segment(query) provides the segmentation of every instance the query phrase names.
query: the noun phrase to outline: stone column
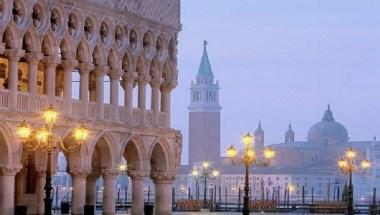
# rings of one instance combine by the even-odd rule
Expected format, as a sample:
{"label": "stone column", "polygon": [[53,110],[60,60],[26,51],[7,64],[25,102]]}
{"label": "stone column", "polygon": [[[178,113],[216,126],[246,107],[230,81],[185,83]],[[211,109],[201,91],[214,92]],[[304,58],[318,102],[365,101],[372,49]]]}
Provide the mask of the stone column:
{"label": "stone column", "polygon": [[9,108],[12,110],[16,110],[17,108],[18,85],[18,64],[20,59],[23,55],[24,54],[22,50],[8,50],[7,49],[6,54],[8,57],[9,62],[8,81],[8,88],[10,92],[9,103]]}
{"label": "stone column", "polygon": [[134,81],[137,76],[137,73],[133,72],[129,73],[125,73],[127,74],[124,76],[124,93],[125,91],[124,98],[124,104],[127,112],[126,117],[126,119],[128,123],[132,123],[133,121],[133,95]]}
{"label": "stone column", "polygon": [[87,172],[74,172],[76,173],[71,173],[73,190],[72,191],[72,203],[71,207],[72,215],[83,215],[84,213],[84,207],[86,200],[86,182]]}
{"label": "stone column", "polygon": [[143,76],[138,79],[138,107],[140,110],[141,115],[140,122],[141,125],[145,125],[146,101],[146,87],[149,80],[148,76]]}
{"label": "stone column", "polygon": [[44,214],[44,207],[45,189],[44,191],[45,181],[46,171],[44,170],[40,170],[36,172],[36,210],[37,214],[41,215]]}
{"label": "stone column", "polygon": [[111,80],[110,87],[110,101],[112,109],[112,114],[111,112],[112,120],[115,121],[119,121],[119,112],[118,108],[119,104],[119,94],[120,76],[121,78],[120,70],[116,69],[110,72],[110,82]]}
{"label": "stone column", "polygon": [[73,60],[66,60],[62,62],[62,63],[64,75],[64,90],[63,94],[64,100],[64,111],[66,115],[70,116],[72,113],[72,73],[74,69],[74,68],[77,64],[77,61]]}
{"label": "stone column", "polygon": [[171,121],[170,117],[171,111],[171,92],[172,88],[168,86],[163,86],[161,89],[161,111],[165,113],[166,117],[165,123],[167,127],[170,127],[170,123]]}
{"label": "stone column", "polygon": [[37,84],[38,78],[38,64],[42,57],[41,54],[37,53],[28,53],[26,57],[27,58],[28,66],[28,91],[30,95],[30,99],[29,102],[30,106],[30,110],[33,112],[37,112],[38,110],[37,96],[38,94],[38,82]]}
{"label": "stone column", "polygon": [[1,168],[0,171],[0,214],[4,214],[4,215],[8,214],[10,215],[14,214],[14,210],[15,204],[14,206],[15,198],[15,176],[18,171],[18,169],[10,168]]}
{"label": "stone column", "polygon": [[97,119],[102,120],[104,119],[104,76],[107,70],[107,67],[103,66],[100,66],[95,68],[96,82],[96,111]]}
{"label": "stone column", "polygon": [[159,80],[155,79],[154,78],[151,82],[152,91],[151,98],[151,108],[153,112],[153,124],[154,126],[158,126],[159,122],[159,107],[160,89],[160,84],[161,84]]}
{"label": "stone column", "polygon": [[146,176],[145,175],[142,171],[129,171],[128,174],[131,177],[132,181],[132,209],[131,214],[134,215],[141,215],[144,210],[144,180]]}
{"label": "stone column", "polygon": [[48,105],[55,105],[55,100],[56,76],[56,69],[58,62],[58,60],[54,57],[48,57],[44,59],[45,67],[45,90],[48,100]]}
{"label": "stone column", "polygon": [[81,109],[80,113],[81,111],[82,118],[87,118],[88,114],[88,110],[89,94],[89,72],[94,69],[92,64],[82,64],[81,63],[79,73],[80,71],[80,101],[82,105]]}
{"label": "stone column", "polygon": [[172,186],[173,182],[175,179],[175,173],[167,173],[169,172],[164,173],[160,172],[161,173],[152,173],[152,179],[155,185],[155,214],[158,215],[171,215],[172,213]]}
{"label": "stone column", "polygon": [[115,210],[115,186],[117,178],[119,174],[120,173],[116,170],[103,170],[102,173],[104,183],[103,200],[103,214],[106,215],[114,215],[116,211]]}
{"label": "stone column", "polygon": [[86,205],[91,205],[95,206],[96,204],[96,194],[97,196],[96,189],[96,182],[99,176],[99,174],[97,173],[93,173],[89,175],[88,174],[86,181]]}

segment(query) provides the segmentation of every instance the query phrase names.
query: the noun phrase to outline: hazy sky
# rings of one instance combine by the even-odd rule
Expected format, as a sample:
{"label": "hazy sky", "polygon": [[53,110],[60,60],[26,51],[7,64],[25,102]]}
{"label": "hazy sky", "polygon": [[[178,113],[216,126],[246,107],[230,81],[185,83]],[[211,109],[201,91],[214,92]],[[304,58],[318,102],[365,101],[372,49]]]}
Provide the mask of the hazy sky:
{"label": "hazy sky", "polygon": [[181,130],[184,136],[183,164],[188,162],[188,121],[189,87],[198,69],[202,52],[203,40],[209,40],[208,51],[214,74],[221,87],[221,134],[222,152],[230,144],[239,142],[239,136],[247,131],[254,131],[260,118],[265,132],[266,144],[282,142],[288,122],[292,121],[297,140],[305,140],[310,126],[321,119],[323,112],[330,102],[336,120],[346,126],[351,140],[369,140],[376,135],[380,137],[380,1],[376,0],[224,0],[182,0],[182,22],[183,28],[179,38],[179,85],[174,92],[172,108],[173,112],[173,127]]}

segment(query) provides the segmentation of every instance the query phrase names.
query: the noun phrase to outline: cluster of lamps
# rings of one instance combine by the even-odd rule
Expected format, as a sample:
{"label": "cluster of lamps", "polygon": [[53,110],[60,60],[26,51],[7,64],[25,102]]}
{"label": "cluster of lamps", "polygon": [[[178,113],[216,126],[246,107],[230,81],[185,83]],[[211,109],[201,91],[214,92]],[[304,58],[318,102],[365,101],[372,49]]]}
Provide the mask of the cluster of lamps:
{"label": "cluster of lamps", "polygon": [[196,185],[196,198],[199,199],[199,180],[203,180],[204,186],[203,205],[204,209],[205,208],[207,207],[207,201],[206,197],[207,195],[207,180],[215,180],[220,174],[219,170],[213,167],[211,162],[209,161],[202,161],[200,165],[196,165],[192,167],[191,176],[195,179]]}
{"label": "cluster of lamps", "polygon": [[340,170],[343,174],[349,175],[348,197],[347,208],[347,213],[348,215],[352,215],[354,214],[353,201],[353,189],[352,178],[352,174],[360,170],[364,171],[370,168],[371,167],[371,163],[368,159],[364,159],[359,162],[357,159],[357,153],[353,148],[349,148],[344,154],[342,158],[338,161],[338,166]]}
{"label": "cluster of lamps", "polygon": [[82,121],[74,130],[72,134],[75,141],[74,144],[65,145],[61,137],[54,135],[53,129],[59,117],[58,112],[51,104],[42,114],[45,124],[37,128],[34,132],[31,125],[24,121],[17,127],[17,135],[26,150],[31,151],[36,151],[37,149],[41,149],[47,153],[47,165],[45,183],[45,196],[44,203],[45,215],[52,215],[52,198],[51,193],[52,189],[51,176],[51,159],[52,153],[57,147],[57,143],[60,144],[61,149],[67,152],[73,152],[79,149],[86,141],[89,135],[89,130]]}
{"label": "cluster of lamps", "polygon": [[254,136],[249,132],[242,137],[242,142],[244,146],[243,150],[239,151],[232,145],[227,149],[227,156],[231,161],[231,163],[237,165],[241,164],[245,166],[245,173],[244,194],[243,215],[249,215],[250,210],[249,205],[249,171],[250,167],[255,166],[264,167],[270,165],[271,160],[275,157],[275,152],[273,148],[269,147],[264,148],[262,152],[262,156],[256,151],[253,146],[254,140]]}

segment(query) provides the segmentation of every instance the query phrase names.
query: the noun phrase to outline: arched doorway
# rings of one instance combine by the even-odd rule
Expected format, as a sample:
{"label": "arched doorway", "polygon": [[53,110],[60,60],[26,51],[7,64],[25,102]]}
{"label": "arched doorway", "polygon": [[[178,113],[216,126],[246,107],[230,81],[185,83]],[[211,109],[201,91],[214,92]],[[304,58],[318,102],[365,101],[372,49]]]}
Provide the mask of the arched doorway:
{"label": "arched doorway", "polygon": [[103,214],[115,214],[115,185],[119,172],[114,169],[113,159],[111,146],[109,142],[106,137],[101,137],[96,143],[92,153],[91,164],[91,174],[87,176],[86,185],[86,205],[92,206],[96,206],[98,202],[102,205]]}
{"label": "arched doorway", "polygon": [[172,208],[172,184],[175,179],[175,173],[170,171],[169,149],[165,147],[167,143],[159,141],[153,144],[154,145],[150,155],[150,163],[151,171],[150,176],[154,183],[154,190],[155,212],[157,214],[171,214]]}

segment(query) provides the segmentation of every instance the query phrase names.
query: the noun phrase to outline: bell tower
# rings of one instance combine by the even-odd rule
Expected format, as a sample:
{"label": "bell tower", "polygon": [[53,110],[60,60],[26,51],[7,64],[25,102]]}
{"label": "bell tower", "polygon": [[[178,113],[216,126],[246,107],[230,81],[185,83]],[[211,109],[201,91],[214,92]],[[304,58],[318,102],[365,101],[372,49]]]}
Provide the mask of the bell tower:
{"label": "bell tower", "polygon": [[219,164],[220,154],[220,113],[221,107],[219,103],[219,84],[214,78],[207,52],[207,41],[204,41],[203,55],[201,61],[195,80],[191,82],[190,93],[191,91],[189,110],[189,165],[205,160],[208,160]]}

